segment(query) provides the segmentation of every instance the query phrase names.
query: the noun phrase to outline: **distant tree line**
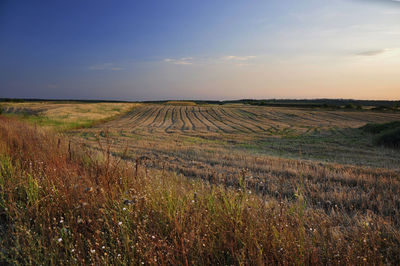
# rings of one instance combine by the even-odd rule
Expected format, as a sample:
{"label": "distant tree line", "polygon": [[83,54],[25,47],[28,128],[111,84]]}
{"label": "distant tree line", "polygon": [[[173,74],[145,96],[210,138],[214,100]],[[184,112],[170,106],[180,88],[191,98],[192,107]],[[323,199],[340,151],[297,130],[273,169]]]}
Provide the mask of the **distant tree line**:
{"label": "distant tree line", "polygon": [[0,98],[0,102],[10,102],[14,103],[31,102],[47,102],[66,103],[72,103],[70,102],[79,103],[129,103],[130,101],[110,100],[89,100],[69,99],[52,99],[32,98]]}
{"label": "distant tree line", "polygon": [[148,101],[133,101],[99,100],[84,100],[64,99],[60,100],[44,99],[29,99],[7,98],[0,98],[0,102],[23,102],[48,101],[62,103],[74,102],[83,103],[99,103],[97,102],[112,103],[137,102],[159,104],[164,104],[171,101],[178,102],[193,102],[199,105],[210,104],[224,105],[225,104],[243,104],[259,106],[293,107],[310,108],[328,108],[337,109],[363,109],[366,107],[371,110],[380,111],[400,111],[400,101],[370,100],[339,99],[264,99],[251,99],[229,100],[222,101],[214,100],[170,100]]}

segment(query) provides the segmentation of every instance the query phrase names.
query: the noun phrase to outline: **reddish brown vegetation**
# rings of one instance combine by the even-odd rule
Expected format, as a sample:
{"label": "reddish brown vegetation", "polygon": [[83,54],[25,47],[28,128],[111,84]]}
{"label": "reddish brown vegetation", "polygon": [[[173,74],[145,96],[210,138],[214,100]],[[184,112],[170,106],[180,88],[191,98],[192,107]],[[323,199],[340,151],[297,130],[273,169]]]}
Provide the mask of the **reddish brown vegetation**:
{"label": "reddish brown vegetation", "polygon": [[[237,187],[226,188],[221,185],[212,185],[201,180],[195,181],[169,173],[145,168],[143,164],[136,165],[111,157],[107,143],[97,153],[76,145],[69,146],[69,141],[53,134],[10,119],[0,118],[0,235],[1,263],[40,264],[138,264],[142,262],[149,264],[363,264],[399,263],[400,238],[399,229],[394,222],[367,208],[362,212],[343,212],[333,205],[329,213],[308,202],[309,193],[318,193],[309,189],[307,176],[302,182],[294,181],[295,193],[293,200],[265,198],[247,189],[242,175]],[[393,186],[398,187],[398,177],[383,176],[383,181],[379,182],[380,175],[371,175],[371,180],[357,180],[355,169],[338,181],[328,176],[336,170],[332,169],[324,176],[321,171],[318,179],[322,182],[325,177],[332,181],[325,183],[328,190],[337,182],[349,182],[347,187],[361,187],[376,195],[373,199],[383,206],[386,198],[397,200]],[[343,191],[332,191],[336,199],[346,201],[357,195]],[[297,168],[301,171],[314,168],[306,165]],[[399,206],[393,204],[394,211],[398,212]],[[294,169],[288,171],[289,177]]]}

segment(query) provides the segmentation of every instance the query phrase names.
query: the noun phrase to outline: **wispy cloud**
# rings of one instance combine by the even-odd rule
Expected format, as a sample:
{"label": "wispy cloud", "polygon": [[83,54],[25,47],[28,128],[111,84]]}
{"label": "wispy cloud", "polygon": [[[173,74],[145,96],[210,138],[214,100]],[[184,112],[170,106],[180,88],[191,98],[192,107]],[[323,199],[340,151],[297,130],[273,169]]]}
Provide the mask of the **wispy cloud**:
{"label": "wispy cloud", "polygon": [[247,63],[237,63],[239,64],[234,64],[238,67],[247,67],[251,65]]}
{"label": "wispy cloud", "polygon": [[380,55],[388,51],[388,49],[378,49],[380,50],[375,50],[363,51],[356,54],[356,55],[361,56],[375,56]]}
{"label": "wispy cloud", "polygon": [[192,65],[193,63],[193,57],[183,57],[178,59],[168,58],[164,59],[164,62],[177,65]]}
{"label": "wispy cloud", "polygon": [[88,67],[89,70],[94,70],[92,71],[101,70],[118,71],[124,70],[124,68],[116,66],[115,65],[114,63],[104,63],[102,64],[96,64]]}
{"label": "wispy cloud", "polygon": [[226,60],[241,61],[247,61],[251,59],[255,58],[255,56],[242,56],[228,55],[230,56],[225,56],[221,57],[222,60]]}

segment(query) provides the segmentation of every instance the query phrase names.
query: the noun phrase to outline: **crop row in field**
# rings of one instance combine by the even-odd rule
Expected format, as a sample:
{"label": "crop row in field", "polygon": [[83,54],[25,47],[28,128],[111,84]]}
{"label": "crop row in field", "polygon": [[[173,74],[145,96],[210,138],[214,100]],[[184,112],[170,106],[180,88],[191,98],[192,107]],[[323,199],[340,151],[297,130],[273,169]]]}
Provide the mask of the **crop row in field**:
{"label": "crop row in field", "polygon": [[158,132],[175,133],[180,132],[249,133],[277,134],[304,133],[310,133],[321,130],[351,127],[358,127],[370,122],[399,120],[399,114],[364,112],[326,111],[317,111],[298,109],[294,109],[263,107],[233,106],[176,106],[154,105],[146,105],[135,109],[126,115],[121,119],[108,123],[106,126],[116,129],[139,129],[151,132]]}
{"label": "crop row in field", "polygon": [[[392,221],[394,225],[400,226],[399,211],[399,198],[394,196],[399,189],[399,175],[400,155],[394,151],[370,144],[369,136],[356,128],[368,122],[398,120],[400,114],[390,113],[352,112],[262,107],[252,107],[241,105],[233,106],[178,106],[144,105],[122,117],[99,127],[81,132],[84,144],[96,147],[101,143],[108,146],[114,154],[133,161],[141,157],[147,158],[148,167],[180,173],[187,177],[199,178],[230,187],[238,187],[242,181],[250,188],[263,195],[280,199],[294,199],[300,186],[310,206],[330,213],[333,209],[351,216],[361,213],[365,214],[370,212]],[[317,155],[330,160],[331,164],[322,161]],[[317,161],[304,161],[308,157]]]}

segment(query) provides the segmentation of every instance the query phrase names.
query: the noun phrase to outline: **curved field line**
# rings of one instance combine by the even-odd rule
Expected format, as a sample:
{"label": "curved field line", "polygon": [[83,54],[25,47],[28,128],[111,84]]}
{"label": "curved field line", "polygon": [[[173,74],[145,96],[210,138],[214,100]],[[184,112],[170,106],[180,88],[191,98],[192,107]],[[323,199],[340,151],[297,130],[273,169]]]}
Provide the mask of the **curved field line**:
{"label": "curved field line", "polygon": [[[315,117],[315,113],[313,112],[303,112],[303,116],[301,116],[302,118],[303,119],[314,122],[314,125],[316,121],[317,122],[319,123],[321,120],[328,121],[328,119],[325,119],[320,113],[320,117]],[[330,120],[329,122],[331,122]]]}
{"label": "curved field line", "polygon": [[202,124],[206,127],[207,131],[211,131],[211,127],[197,116],[196,112],[195,107],[192,107],[192,111],[191,112],[196,119]]}
{"label": "curved field line", "polygon": [[[216,108],[212,108],[208,111],[210,111],[210,115],[212,115],[211,110],[214,114],[213,117],[218,121],[223,124],[232,128],[233,130],[241,132],[245,132],[246,131],[240,128],[244,128],[245,127],[241,126],[227,118],[221,113],[217,113],[215,109],[218,109]],[[225,122],[225,121],[229,121],[230,123]],[[220,109],[219,107],[218,110]],[[238,127],[239,126],[241,127]]]}
{"label": "curved field line", "polygon": [[160,126],[163,122],[165,118],[166,114],[166,113],[168,109],[167,107],[162,107],[164,106],[160,107],[160,114],[155,122],[152,126],[155,128],[160,128]]}
{"label": "curved field line", "polygon": [[[245,132],[245,131],[237,127],[238,125],[238,124],[233,122],[228,119],[223,119],[222,114],[218,114],[213,107],[210,111],[210,115],[211,115],[211,111],[213,111],[215,115],[215,119],[218,121],[219,121],[224,124],[236,130],[241,132]],[[232,123],[229,124],[225,122],[223,121],[226,120]],[[241,127],[243,128],[242,125]],[[234,126],[235,125],[237,126]]]}
{"label": "curved field line", "polygon": [[183,124],[181,128],[181,131],[185,131],[186,127],[186,122],[184,118],[183,119],[182,108],[186,108],[185,107],[181,107],[183,106],[179,107],[180,120],[181,120]]}
{"label": "curved field line", "polygon": [[[254,120],[250,118],[247,119],[243,118],[238,112],[237,114],[234,110],[236,109],[229,109],[229,111],[225,108],[221,108],[220,111],[226,115],[226,116],[236,120],[243,121],[245,124],[250,125],[257,128],[262,131],[266,131],[263,127],[259,126],[257,123],[251,122]],[[257,131],[252,130],[255,132]]]}
{"label": "curved field line", "polygon": [[[249,130],[255,133],[255,131],[248,128],[233,121],[224,115],[225,117],[225,119],[222,118],[222,113],[220,110],[221,114],[219,114],[216,112],[214,108],[212,108],[211,111],[213,111],[218,120],[225,124],[226,125],[230,126],[230,127],[234,128],[240,132],[245,132]],[[223,121],[224,120],[231,122],[229,124]],[[245,130],[238,128],[237,126],[238,126],[245,129]],[[234,126],[235,124],[236,126]],[[247,128],[248,130],[246,130]]]}
{"label": "curved field line", "polygon": [[248,110],[244,109],[238,109],[243,112],[245,116],[250,118],[250,116],[253,120],[258,122],[262,124],[263,125],[268,125],[268,129],[265,129],[266,133],[267,132],[273,133],[273,129],[275,129],[271,124],[271,119],[270,119],[266,116],[261,115],[256,113],[254,113]]}
{"label": "curved field line", "polygon": [[158,119],[163,108],[162,107],[158,107],[159,110],[155,117],[156,118],[154,118],[152,123],[147,126],[149,127],[154,127],[154,125],[157,120]]}
{"label": "curved field line", "polygon": [[285,123],[290,126],[294,126],[298,127],[304,125],[311,125],[309,126],[315,125],[316,122],[321,124],[322,120],[321,119],[317,121],[316,121],[309,117],[307,117],[308,114],[302,111],[298,111],[290,113],[291,112],[283,112],[277,113],[281,115],[281,123]]}
{"label": "curved field line", "polygon": [[128,113],[122,117],[121,118],[120,120],[128,120],[128,121],[132,119],[134,117],[140,113],[141,109],[146,108],[147,107],[143,107],[141,108],[137,108]]}
{"label": "curved field line", "polygon": [[[146,121],[150,119],[153,114],[157,111],[157,109],[153,107],[151,107],[149,112],[144,113],[134,122],[139,123],[143,123],[143,121]],[[144,124],[139,125],[143,127],[146,125]]]}
{"label": "curved field line", "polygon": [[[264,131],[269,132],[271,127],[265,128],[264,125],[268,124],[266,120],[259,119],[258,116],[258,115],[252,113],[246,110],[240,109],[235,109],[235,111],[232,110],[231,112],[236,114],[243,119],[250,119],[252,124],[257,127],[263,130]],[[249,123],[251,122],[249,121],[248,121]]]}
{"label": "curved field line", "polygon": [[138,124],[145,119],[148,115],[150,113],[154,112],[154,109],[150,107],[146,110],[144,110],[137,115],[136,115],[134,119],[129,119],[129,123],[126,124],[131,126],[130,127],[136,128],[136,127],[141,126],[143,126]]}
{"label": "curved field line", "polygon": [[267,110],[261,110],[265,112],[263,112],[260,114],[262,118],[267,119],[268,121],[274,129],[275,131],[276,127],[275,126],[286,124],[287,124],[288,126],[287,121],[283,120],[281,117],[276,115],[276,112]]}
{"label": "curved field line", "polygon": [[136,123],[140,123],[140,127],[146,127],[151,123],[151,119],[154,114],[157,110],[157,108],[151,107],[151,110],[149,112],[145,113],[142,114],[136,121]]}
{"label": "curved field line", "polygon": [[153,109],[154,111],[149,114],[142,122],[142,126],[145,127],[149,128],[152,123],[153,123],[154,119],[154,118],[156,115],[158,109],[157,107],[153,107]]}
{"label": "curved field line", "polygon": [[266,120],[262,120],[259,118],[259,114],[256,114],[244,109],[239,109],[241,108],[237,109],[240,112],[245,113],[244,115],[249,118],[253,118],[253,120],[260,122],[264,123],[263,122]]}
{"label": "curved field line", "polygon": [[173,107],[172,107],[168,109],[169,113],[169,116],[167,117],[165,123],[166,121],[165,125],[162,126],[166,128],[165,129],[164,131],[167,133],[171,133],[167,130],[172,127],[174,121],[173,114],[174,116],[173,109],[174,111]]}
{"label": "curved field line", "polygon": [[260,126],[264,123],[261,123],[252,117],[247,116],[242,113],[238,110],[234,109],[235,110],[230,110],[231,113],[237,116],[237,119],[239,119],[243,121],[245,121],[249,124],[261,130],[262,131],[269,131],[262,126]]}
{"label": "curved field line", "polygon": [[186,124],[185,121],[183,121],[182,113],[180,112],[181,108],[182,107],[178,106],[174,109],[176,110],[176,118],[175,122],[176,122],[174,127],[177,131],[178,130],[182,131],[183,126],[187,125]]}
{"label": "curved field line", "polygon": [[135,110],[135,114],[129,117],[128,116],[119,120],[113,121],[112,124],[117,125],[117,126],[121,124],[122,127],[128,125],[132,125],[130,124],[135,123],[136,120],[140,118],[139,117],[143,115],[143,113],[146,113],[151,111],[151,108],[147,108],[148,107],[144,108],[139,108]]}
{"label": "curved field line", "polygon": [[208,118],[207,118],[205,114],[210,115],[207,113],[207,109],[205,109],[204,113],[200,110],[200,106],[198,110],[200,115],[208,122],[216,127],[217,131],[221,131],[225,133],[229,133],[229,132],[222,128],[216,124],[215,124],[213,120],[211,120]]}
{"label": "curved field line", "polygon": [[[226,119],[232,123],[236,123],[235,124],[247,129],[248,130],[252,132],[256,133],[257,131],[250,127],[251,123],[248,123],[250,122],[246,120],[244,121],[237,116],[230,114],[224,109],[226,108],[219,108],[218,111],[223,115],[227,118]],[[241,123],[242,122],[244,123]]]}
{"label": "curved field line", "polygon": [[148,110],[149,108],[148,106],[144,106],[146,107],[138,108],[127,114],[124,118],[128,120],[129,121],[136,119],[144,110]]}
{"label": "curved field line", "polygon": [[165,130],[166,133],[172,133],[168,130],[174,126],[176,120],[177,119],[173,117],[176,116],[177,116],[175,109],[175,107],[173,107],[171,111],[171,123]]}
{"label": "curved field line", "polygon": [[191,125],[191,130],[196,131],[196,127],[195,125],[189,116],[188,111],[189,107],[184,107],[184,114]]}
{"label": "curved field line", "polygon": [[[239,129],[233,126],[223,122],[221,118],[216,114],[212,107],[207,109],[206,109],[204,113],[208,116],[212,118],[214,123],[219,123],[224,126],[219,126],[221,129],[226,128],[231,134],[232,130],[234,131],[240,131]],[[211,113],[211,111],[214,111],[214,114]],[[229,129],[230,127],[230,131]]]}
{"label": "curved field line", "polygon": [[165,107],[166,110],[163,120],[159,126],[159,128],[164,128],[167,120],[168,118],[168,114],[169,114],[172,107]]}

